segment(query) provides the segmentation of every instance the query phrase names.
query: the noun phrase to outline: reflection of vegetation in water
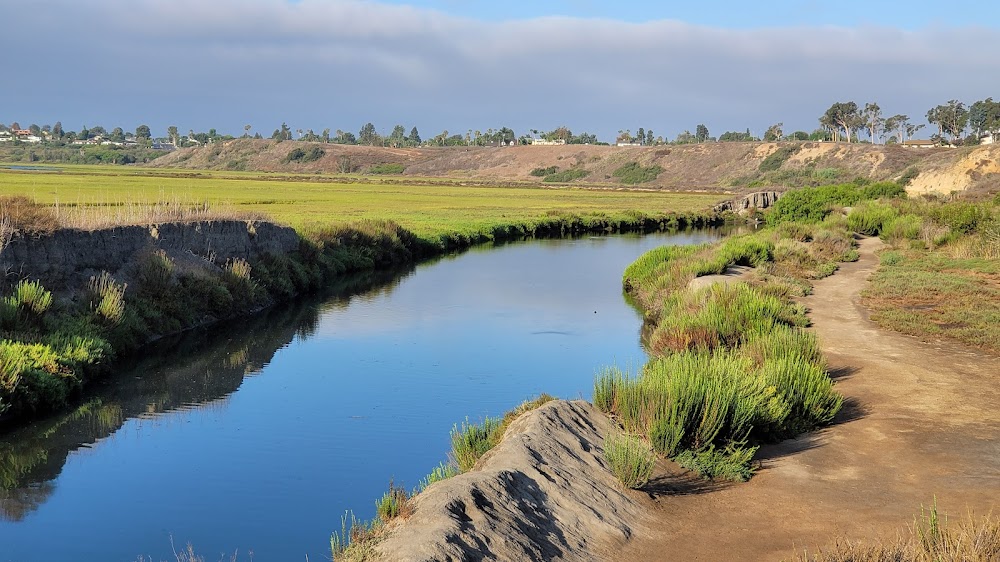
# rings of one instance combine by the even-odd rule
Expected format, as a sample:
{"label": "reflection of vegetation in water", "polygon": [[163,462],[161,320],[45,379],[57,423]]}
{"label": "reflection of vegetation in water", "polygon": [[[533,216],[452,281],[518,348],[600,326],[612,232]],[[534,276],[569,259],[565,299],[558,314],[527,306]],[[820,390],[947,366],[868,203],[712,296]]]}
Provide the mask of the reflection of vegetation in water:
{"label": "reflection of vegetation in water", "polygon": [[352,296],[366,291],[384,294],[392,291],[400,278],[414,270],[409,268],[401,271],[368,272],[358,275],[344,276],[319,295],[290,306],[275,307],[255,316],[217,325],[209,332],[189,333],[147,348],[143,358],[134,358],[119,369],[120,376],[112,378],[90,392],[90,397],[71,412],[45,418],[0,436],[0,518],[18,522],[45,502],[54,489],[53,481],[58,477],[69,454],[83,444],[94,443],[116,432],[128,419],[152,417],[179,408],[226,408],[226,398],[238,389],[246,376],[260,371],[277,350],[297,336],[310,336],[317,328],[321,311],[331,305],[345,306]]}

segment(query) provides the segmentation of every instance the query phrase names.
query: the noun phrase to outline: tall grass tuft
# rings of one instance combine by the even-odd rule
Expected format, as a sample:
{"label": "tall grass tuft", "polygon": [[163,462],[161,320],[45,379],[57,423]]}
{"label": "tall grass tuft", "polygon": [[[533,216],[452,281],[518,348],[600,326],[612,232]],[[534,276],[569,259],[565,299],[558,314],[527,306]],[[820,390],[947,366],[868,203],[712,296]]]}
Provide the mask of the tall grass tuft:
{"label": "tall grass tuft", "polygon": [[448,462],[442,462],[431,471],[418,485],[416,493],[422,492],[428,487],[437,482],[442,481],[460,474],[460,470],[455,464]]}
{"label": "tall grass tuft", "polygon": [[387,523],[397,518],[407,516],[412,512],[412,507],[409,502],[410,497],[405,488],[397,486],[392,482],[390,482],[389,488],[380,499],[375,502],[377,517],[381,523]]}
{"label": "tall grass tuft", "polygon": [[8,297],[13,305],[22,310],[29,311],[34,314],[40,316],[46,312],[50,307],[52,303],[52,295],[50,291],[45,290],[39,281],[32,281],[22,280],[16,285],[12,296]]}
{"label": "tall grass tuft", "polygon": [[124,296],[127,285],[117,283],[109,273],[105,271],[98,276],[90,278],[89,289],[92,295],[91,303],[96,314],[105,321],[112,325],[118,325],[122,320],[125,310],[125,301]]}
{"label": "tall grass tuft", "polygon": [[452,454],[460,470],[466,472],[472,469],[477,461],[499,441],[496,430],[501,427],[501,419],[486,417],[481,424],[472,424],[466,419],[460,426],[456,425],[451,432],[452,448]]}
{"label": "tall grass tuft", "polygon": [[605,438],[604,449],[604,455],[612,472],[625,487],[633,489],[641,488],[648,482],[652,474],[655,461],[655,457],[651,448],[638,437],[620,432],[613,432]]}

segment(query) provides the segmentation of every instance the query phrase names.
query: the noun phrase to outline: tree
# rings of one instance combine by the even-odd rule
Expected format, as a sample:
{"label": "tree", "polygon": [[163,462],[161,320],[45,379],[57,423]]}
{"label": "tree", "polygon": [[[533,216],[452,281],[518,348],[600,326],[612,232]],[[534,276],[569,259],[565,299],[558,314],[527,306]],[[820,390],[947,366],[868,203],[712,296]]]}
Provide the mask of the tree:
{"label": "tree", "polygon": [[929,123],[938,126],[938,134],[941,139],[945,134],[950,135],[953,142],[961,138],[969,120],[969,110],[965,107],[963,103],[957,100],[950,100],[946,104],[937,106],[927,112],[926,117]]}
{"label": "tree", "polygon": [[832,105],[824,114],[820,119],[821,124],[830,128],[834,133],[834,140],[839,142],[840,138],[838,128],[843,130],[847,142],[851,142],[853,132],[859,129],[863,121],[859,113],[858,105],[854,102],[837,102]]}
{"label": "tree", "polygon": [[645,144],[645,129],[642,127],[640,127],[637,132],[637,138],[639,143],[641,144]]}
{"label": "tree", "polygon": [[763,140],[769,142],[773,142],[777,141],[781,139],[783,135],[783,123],[775,123],[768,128],[765,133]]}
{"label": "tree", "polygon": [[121,127],[117,127],[112,130],[109,139],[110,141],[119,143],[124,142],[125,138],[124,132]]}
{"label": "tree", "polygon": [[648,129],[646,132],[646,137],[645,142],[646,146],[653,145],[655,141],[654,136],[652,129]]}
{"label": "tree", "polygon": [[404,127],[401,125],[396,125],[393,130],[389,137],[389,141],[392,146],[397,148],[403,145],[406,140],[406,133]]}
{"label": "tree", "polygon": [[29,127],[28,131],[30,131],[32,135],[39,135],[41,132],[41,128],[39,125],[32,123]]}
{"label": "tree", "polygon": [[678,144],[686,144],[698,142],[696,136],[692,134],[687,130],[677,135],[675,142]]}
{"label": "tree", "polygon": [[250,136],[250,130],[252,129],[252,125],[250,124],[245,124],[244,127],[244,138],[249,138]]}
{"label": "tree", "polygon": [[617,143],[633,143],[633,138],[630,129],[626,129],[624,130],[619,130],[616,140]]}
{"label": "tree", "polygon": [[810,136],[808,132],[802,131],[795,131],[789,136],[790,140],[797,141],[805,141],[809,140]]}
{"label": "tree", "polygon": [[373,146],[380,143],[380,138],[372,122],[368,122],[359,130],[358,141],[360,144]]}
{"label": "tree", "polygon": [[322,137],[321,138],[323,143],[329,143],[330,141],[330,132],[331,132],[330,128],[325,128],[322,133]]}
{"label": "tree", "polygon": [[89,131],[85,125],[81,128],[81,129],[79,133],[77,135],[77,139],[82,140],[87,140],[91,137]]}
{"label": "tree", "polygon": [[987,134],[995,135],[1000,129],[1000,102],[994,102],[991,97],[984,100],[975,102],[969,109],[969,124],[977,137],[981,137]]}
{"label": "tree", "polygon": [[416,145],[422,144],[421,138],[415,125],[411,130],[407,138],[407,139],[411,144]]}
{"label": "tree", "polygon": [[149,125],[141,125],[136,128],[135,136],[139,139],[145,140],[151,138],[151,133]]}
{"label": "tree", "polygon": [[881,109],[877,103],[866,103],[862,115],[866,128],[870,136],[871,144],[877,144],[885,125],[886,120],[882,116]]}
{"label": "tree", "polygon": [[60,140],[64,136],[64,132],[63,127],[60,121],[58,121],[53,125],[52,132],[53,136]]}
{"label": "tree", "polygon": [[709,129],[703,124],[699,124],[696,128],[696,132],[695,134],[698,142],[702,143],[707,141],[709,137]]}
{"label": "tree", "polygon": [[177,126],[172,125],[167,127],[167,133],[169,142],[175,145],[179,143],[179,134]]}

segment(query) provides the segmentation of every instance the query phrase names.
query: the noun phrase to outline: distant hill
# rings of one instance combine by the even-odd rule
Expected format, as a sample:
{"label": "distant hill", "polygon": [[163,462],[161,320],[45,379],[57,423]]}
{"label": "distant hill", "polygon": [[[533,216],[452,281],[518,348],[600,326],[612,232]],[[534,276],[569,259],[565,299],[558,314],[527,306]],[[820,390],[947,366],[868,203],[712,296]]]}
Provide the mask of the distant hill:
{"label": "distant hill", "polygon": [[[637,177],[654,179],[630,187],[661,189],[718,189],[777,188],[851,181],[858,177],[879,180],[911,177],[910,193],[966,191],[993,193],[1000,189],[1000,146],[921,149],[893,146],[815,142],[789,143],[715,143],[645,147],[618,147],[579,145],[553,146],[407,148],[388,148],[287,141],[240,139],[206,146],[179,150],[150,162],[153,167],[319,174],[355,173],[366,174],[388,173],[410,178],[447,178],[504,183],[543,182],[571,178],[571,184],[601,187],[626,186],[621,177],[623,166],[631,164],[645,174]],[[568,175],[557,173],[569,170],[576,171]]]}

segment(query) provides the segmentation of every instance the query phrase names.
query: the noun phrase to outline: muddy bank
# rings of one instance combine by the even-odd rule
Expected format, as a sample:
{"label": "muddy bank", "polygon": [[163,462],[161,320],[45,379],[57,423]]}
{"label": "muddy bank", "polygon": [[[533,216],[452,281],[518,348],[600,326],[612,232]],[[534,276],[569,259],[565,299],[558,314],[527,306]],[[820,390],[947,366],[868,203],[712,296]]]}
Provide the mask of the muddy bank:
{"label": "muddy bank", "polygon": [[588,402],[578,401],[553,401],[520,417],[509,427],[502,442],[481,459],[472,471],[434,484],[414,499],[415,513],[393,525],[386,539],[377,546],[378,559],[389,561],[470,560],[566,560],[581,561],[616,558],[615,553],[628,539],[649,533],[643,494],[625,490],[606,467],[602,444],[613,423]]}
{"label": "muddy bank", "polygon": [[268,254],[287,254],[298,249],[299,238],[293,229],[262,221],[200,221],[188,223],[173,223],[144,226],[124,226],[95,230],[59,229],[47,235],[14,235],[0,253],[0,267],[5,271],[0,289],[6,290],[21,279],[37,280],[58,296],[68,297],[85,288],[90,278],[105,271],[121,282],[133,284],[143,259],[161,250],[183,269],[218,269],[228,261],[237,259],[256,261]]}

